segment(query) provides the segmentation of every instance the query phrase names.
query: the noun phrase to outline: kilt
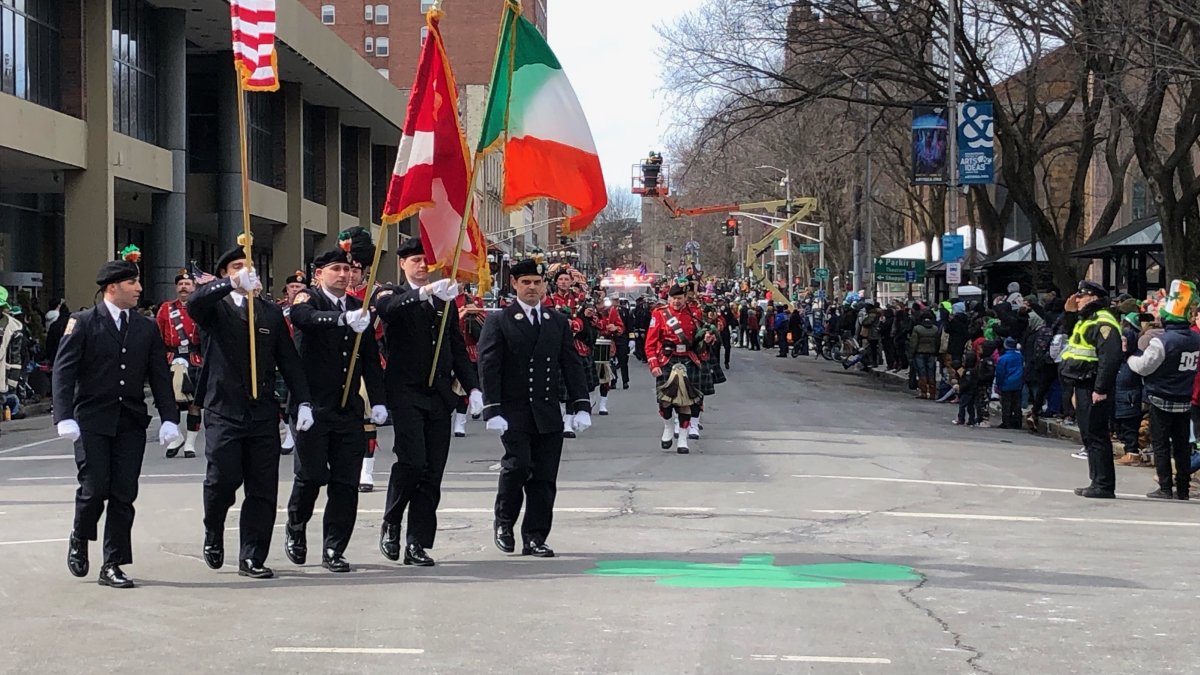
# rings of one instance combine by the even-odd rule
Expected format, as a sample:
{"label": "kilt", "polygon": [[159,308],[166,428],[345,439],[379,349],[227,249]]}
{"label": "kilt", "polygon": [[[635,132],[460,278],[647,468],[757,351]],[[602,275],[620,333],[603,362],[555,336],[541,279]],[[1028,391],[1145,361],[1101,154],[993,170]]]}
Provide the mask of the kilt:
{"label": "kilt", "polygon": [[656,394],[667,384],[672,366],[679,362],[684,365],[689,382],[694,387],[703,395],[715,393],[712,376],[712,371],[705,367],[692,361],[687,355],[682,356],[673,356],[667,364],[662,369],[662,374],[655,379]]}
{"label": "kilt", "polygon": [[[581,361],[585,375],[586,386],[589,393],[599,388],[600,380],[597,370],[596,363],[592,360],[590,354],[587,356],[577,356]],[[559,392],[560,398],[560,402],[569,402],[568,392],[566,386],[565,377],[560,379],[560,387]]]}
{"label": "kilt", "polygon": [[714,385],[721,384],[727,381],[727,377],[724,372],[718,360],[714,358],[710,358],[705,364],[711,371],[712,382]]}

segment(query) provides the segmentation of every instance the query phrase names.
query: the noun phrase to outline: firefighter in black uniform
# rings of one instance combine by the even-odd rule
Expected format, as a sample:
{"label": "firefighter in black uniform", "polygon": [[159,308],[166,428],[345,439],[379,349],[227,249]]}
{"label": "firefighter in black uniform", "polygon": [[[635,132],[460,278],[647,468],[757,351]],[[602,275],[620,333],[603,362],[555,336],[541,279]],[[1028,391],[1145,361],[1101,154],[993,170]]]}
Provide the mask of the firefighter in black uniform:
{"label": "firefighter in black uniform", "polygon": [[[351,254],[338,247],[315,258],[315,288],[298,291],[293,297],[290,314],[298,349],[312,396],[314,423],[309,430],[297,433],[294,465],[295,477],[288,509],[288,519],[285,531],[285,554],[295,565],[305,564],[307,552],[306,528],[322,485],[326,487],[327,499],[323,520],[322,566],[333,572],[350,572],[350,566],[343,556],[355,524],[358,501],[358,483],[367,442],[363,424],[365,403],[359,393],[363,379],[371,401],[384,401],[383,375],[373,331],[367,332],[361,340],[346,405],[340,404],[356,335],[369,331],[373,322],[370,312],[362,310],[362,302],[346,293],[351,273]],[[371,408],[370,419],[376,425],[386,420],[387,409],[379,403]]]}
{"label": "firefighter in black uniform", "polygon": [[495,504],[494,543],[504,553],[515,551],[514,527],[524,501],[526,507],[521,529],[523,542],[522,555],[553,557],[555,552],[545,543],[551,529],[557,476],[563,445],[563,427],[559,404],[560,383],[565,381],[572,431],[581,432],[591,426],[590,405],[583,363],[577,355],[567,316],[543,304],[547,286],[538,265],[530,259],[513,265],[510,272],[518,301],[490,319],[484,325],[478,349],[478,365],[484,393],[484,416],[488,430],[499,431],[504,449]]}
{"label": "firefighter in black uniform", "polygon": [[161,421],[159,440],[164,446],[179,441],[179,409],[175,403],[165,346],[154,322],[134,311],[142,292],[137,265],[123,260],[105,263],[96,277],[105,297],[93,309],[72,314],[66,325],[53,367],[53,407],[58,436],[72,440],[78,472],[74,525],[69,538],[68,569],[79,578],[89,571],[88,542],[97,539],[98,520],[107,507],[104,543],[104,561],[97,583],[116,588],[134,587],[134,583],[119,566],[132,564],[131,530],[149,418],[143,388],[148,381]]}
{"label": "firefighter in black uniform", "polygon": [[[206,473],[203,490],[205,536],[203,556],[210,569],[220,569],[224,561],[223,534],[227,512],[235,501],[238,488],[244,486],[244,498],[240,519],[239,575],[258,579],[274,577],[273,570],[264,566],[276,518],[280,446],[278,426],[279,405],[274,388],[276,369],[281,372],[296,406],[296,429],[305,432],[313,423],[310,394],[302,365],[279,306],[255,296],[260,287],[256,273],[247,266],[242,247],[225,252],[216,265],[220,279],[201,286],[188,299],[189,314],[205,333],[203,363],[197,397],[204,410]],[[247,300],[254,300],[258,397],[253,399],[250,369]]]}
{"label": "firefighter in black uniform", "polygon": [[[386,287],[377,293],[374,306],[385,327],[385,342],[388,354],[385,376],[387,403],[392,420],[396,461],[391,469],[380,541],[380,551],[389,561],[400,559],[400,530],[406,508],[408,512],[404,565],[430,566],[436,563],[424,550],[433,546],[437,527],[436,511],[441,495],[441,484],[451,441],[451,416],[461,398],[453,392],[455,379],[469,394],[469,414],[481,413],[483,405],[474,362],[470,360],[463,337],[459,331],[455,301],[459,291],[457,283],[444,279],[429,284],[427,264],[419,237],[406,240],[396,250],[405,280],[399,285]],[[433,387],[427,386],[440,326],[445,326]],[[455,316],[441,322],[448,303]]]}

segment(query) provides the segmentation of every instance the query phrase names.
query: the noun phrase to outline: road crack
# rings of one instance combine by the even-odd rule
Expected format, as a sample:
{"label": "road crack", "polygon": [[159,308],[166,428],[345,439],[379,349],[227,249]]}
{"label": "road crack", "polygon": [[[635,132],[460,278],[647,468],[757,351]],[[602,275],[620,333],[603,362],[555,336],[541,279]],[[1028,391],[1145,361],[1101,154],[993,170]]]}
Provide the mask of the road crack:
{"label": "road crack", "polygon": [[986,655],[981,650],[967,643],[963,638],[962,634],[952,629],[949,623],[931,608],[922,604],[913,597],[914,594],[924,588],[930,578],[922,573],[918,572],[921,576],[920,582],[910,588],[898,590],[898,593],[903,600],[926,615],[940,626],[943,632],[952,637],[954,648],[970,653],[966,661],[973,673],[978,673],[982,675],[993,675],[992,672],[980,666],[979,661]]}

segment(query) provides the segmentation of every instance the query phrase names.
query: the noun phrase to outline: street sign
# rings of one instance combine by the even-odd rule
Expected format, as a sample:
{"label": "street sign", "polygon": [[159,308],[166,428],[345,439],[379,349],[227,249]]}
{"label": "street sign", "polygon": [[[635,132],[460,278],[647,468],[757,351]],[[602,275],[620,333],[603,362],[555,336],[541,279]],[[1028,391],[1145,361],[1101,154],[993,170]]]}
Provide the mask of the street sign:
{"label": "street sign", "polygon": [[955,262],[946,264],[946,270],[947,284],[952,285],[956,285],[961,284],[962,272],[962,268],[961,263]]}
{"label": "street sign", "polygon": [[904,272],[905,282],[910,283],[917,283],[917,275],[915,270],[907,270]]}
{"label": "street sign", "polygon": [[875,280],[881,282],[903,283],[908,281],[908,273],[911,272],[917,278],[923,277],[925,273],[925,261],[920,259],[886,258],[875,258],[874,265]]}
{"label": "street sign", "polygon": [[947,262],[956,262],[961,260],[965,255],[965,244],[963,235],[951,234],[942,235],[941,244],[941,260]]}
{"label": "street sign", "polygon": [[814,268],[813,273],[814,278],[818,280],[825,281],[829,280],[829,268]]}
{"label": "street sign", "polygon": [[799,253],[819,253],[820,249],[820,244],[816,243],[803,243],[799,245]]}

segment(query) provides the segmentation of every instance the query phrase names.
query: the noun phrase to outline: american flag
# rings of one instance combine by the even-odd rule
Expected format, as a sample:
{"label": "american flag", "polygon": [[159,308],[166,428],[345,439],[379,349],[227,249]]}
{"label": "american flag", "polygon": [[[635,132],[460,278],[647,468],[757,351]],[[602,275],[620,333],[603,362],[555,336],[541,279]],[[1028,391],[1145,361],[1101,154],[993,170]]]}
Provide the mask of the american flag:
{"label": "american flag", "polygon": [[279,86],[275,48],[276,14],[276,0],[231,0],[232,39],[235,64],[241,78],[243,88],[252,91],[277,91]]}

